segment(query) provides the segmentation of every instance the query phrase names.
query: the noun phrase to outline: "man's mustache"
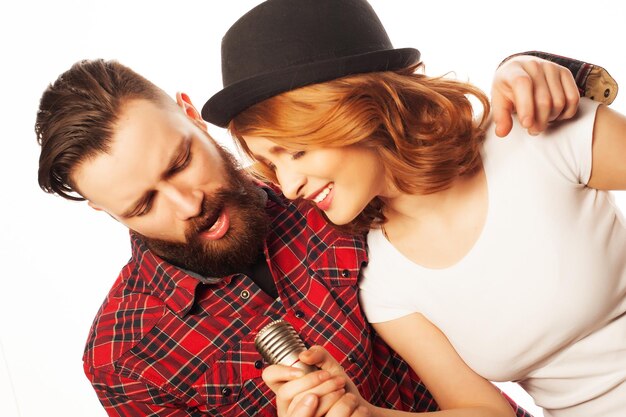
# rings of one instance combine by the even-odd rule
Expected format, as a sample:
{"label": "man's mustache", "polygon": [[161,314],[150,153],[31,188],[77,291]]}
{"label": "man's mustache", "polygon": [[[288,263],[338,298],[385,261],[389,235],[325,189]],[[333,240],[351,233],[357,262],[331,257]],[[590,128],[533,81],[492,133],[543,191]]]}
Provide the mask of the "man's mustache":
{"label": "man's mustache", "polygon": [[214,225],[225,206],[227,201],[237,201],[236,198],[246,193],[243,187],[233,187],[231,188],[222,188],[215,192],[210,196],[204,194],[199,214],[190,222],[186,232],[186,237],[187,241],[195,237],[199,234],[207,230]]}

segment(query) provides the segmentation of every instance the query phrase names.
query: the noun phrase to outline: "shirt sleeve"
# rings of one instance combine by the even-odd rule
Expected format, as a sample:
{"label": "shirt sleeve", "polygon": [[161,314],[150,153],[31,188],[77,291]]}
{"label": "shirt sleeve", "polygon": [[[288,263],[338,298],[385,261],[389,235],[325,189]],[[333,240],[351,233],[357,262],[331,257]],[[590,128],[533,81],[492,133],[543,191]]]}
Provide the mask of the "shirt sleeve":
{"label": "shirt sleeve", "polygon": [[378,291],[374,292],[364,288],[362,285],[359,293],[360,303],[365,314],[368,322],[373,323],[377,323],[389,321],[403,317],[414,313],[413,310],[401,308],[397,306],[393,306],[385,303],[384,299]]}
{"label": "shirt sleeve", "polygon": [[368,244],[370,260],[359,281],[359,301],[362,309],[369,323],[376,323],[388,321],[403,317],[415,312],[414,306],[410,304],[414,300],[406,301],[401,299],[399,289],[405,287],[404,281],[407,277],[390,259],[387,252],[388,243],[380,229],[372,229],[368,234]]}
{"label": "shirt sleeve", "polygon": [[184,407],[171,396],[155,387],[115,374],[98,371],[93,376],[98,382],[92,381],[92,385],[99,399],[109,417],[142,416],[177,417],[197,417],[207,415],[194,408]]}
{"label": "shirt sleeve", "polygon": [[578,112],[574,119],[559,122],[540,137],[530,139],[539,139],[534,142],[535,146],[543,148],[543,152],[552,159],[552,163],[573,183],[586,185],[590,179],[592,167],[592,153],[593,131],[597,109],[600,103],[583,98],[579,105]]}

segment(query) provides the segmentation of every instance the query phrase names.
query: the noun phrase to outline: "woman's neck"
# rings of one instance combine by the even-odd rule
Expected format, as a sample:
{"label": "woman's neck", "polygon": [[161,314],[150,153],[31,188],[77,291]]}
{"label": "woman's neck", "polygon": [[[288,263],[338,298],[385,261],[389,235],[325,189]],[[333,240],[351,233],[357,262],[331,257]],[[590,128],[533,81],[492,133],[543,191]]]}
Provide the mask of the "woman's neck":
{"label": "woman's neck", "polygon": [[453,182],[449,188],[441,191],[429,194],[411,194],[398,191],[393,193],[390,193],[388,197],[381,197],[385,204],[384,214],[389,223],[400,221],[410,223],[428,221],[429,218],[439,218],[457,214],[466,201],[471,200],[476,196],[476,192],[480,190],[484,182],[484,172],[481,168],[472,175],[460,177]]}
{"label": "woman's neck", "polygon": [[435,269],[446,268],[459,262],[472,248],[480,236],[486,222],[488,206],[488,193],[486,177],[482,167],[475,174],[459,178],[448,189],[427,195],[407,194],[398,193],[384,198],[385,206],[384,213],[388,221],[383,226],[383,232],[392,245],[406,257],[416,264]]}

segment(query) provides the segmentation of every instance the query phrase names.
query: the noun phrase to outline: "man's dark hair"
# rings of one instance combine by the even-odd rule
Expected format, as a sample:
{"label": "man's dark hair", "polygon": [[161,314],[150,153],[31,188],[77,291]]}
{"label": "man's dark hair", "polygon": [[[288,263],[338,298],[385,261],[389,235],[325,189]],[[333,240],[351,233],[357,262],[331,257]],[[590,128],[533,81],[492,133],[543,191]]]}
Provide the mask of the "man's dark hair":
{"label": "man's dark hair", "polygon": [[39,162],[38,181],[41,188],[48,193],[54,193],[71,200],[83,200],[71,178],[73,170],[85,160],[110,150],[110,141],[121,107],[130,99],[145,99],[160,103],[173,102],[165,92],[149,81],[129,68],[117,62],[99,59],[78,61],[45,90],[40,100],[35,127],[38,143],[42,146]]}

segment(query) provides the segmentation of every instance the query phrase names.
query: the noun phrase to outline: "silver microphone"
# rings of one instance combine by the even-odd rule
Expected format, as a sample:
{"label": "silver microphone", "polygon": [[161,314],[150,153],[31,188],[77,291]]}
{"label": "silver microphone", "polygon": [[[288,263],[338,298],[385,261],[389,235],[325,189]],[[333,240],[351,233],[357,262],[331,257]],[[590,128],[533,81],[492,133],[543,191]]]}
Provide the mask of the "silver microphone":
{"label": "silver microphone", "polygon": [[308,373],[319,369],[315,367],[305,364],[299,360],[298,355],[307,349],[304,343],[291,325],[287,322],[283,320],[277,320],[268,324],[260,330],[255,339],[255,346],[258,352],[262,355],[266,362],[273,364],[278,364],[300,368]]}

